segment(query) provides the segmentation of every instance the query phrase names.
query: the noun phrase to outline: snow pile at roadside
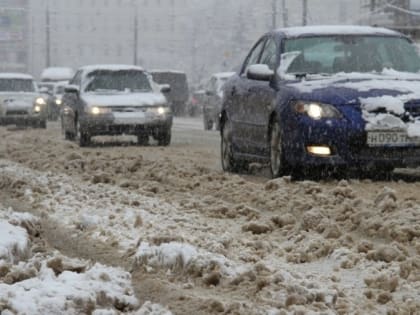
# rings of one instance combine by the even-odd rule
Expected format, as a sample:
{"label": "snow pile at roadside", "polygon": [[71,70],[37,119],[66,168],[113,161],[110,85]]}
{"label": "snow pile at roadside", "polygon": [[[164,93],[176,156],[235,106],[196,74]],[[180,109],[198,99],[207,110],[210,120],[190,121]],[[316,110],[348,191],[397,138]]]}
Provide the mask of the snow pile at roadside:
{"label": "snow pile at roadside", "polygon": [[239,271],[239,268],[235,267],[234,263],[228,260],[225,256],[212,253],[199,249],[189,244],[173,242],[161,244],[157,246],[146,243],[141,243],[136,254],[136,263],[139,265],[144,265],[157,268],[168,268],[172,270],[178,270],[198,274],[203,274],[205,270],[206,272],[218,270],[222,276],[233,277],[237,275]]}
{"label": "snow pile at roadside", "polygon": [[[133,295],[131,287],[131,278],[129,274],[122,270],[101,265],[86,266],[84,270],[62,270],[63,258],[51,257],[43,257],[37,254],[27,262],[11,267],[10,271],[5,277],[6,279],[13,278],[10,284],[0,284],[0,301],[4,302],[5,308],[19,314],[72,314],[79,313],[86,314],[98,308],[112,307],[120,311],[134,310],[138,305],[138,301]],[[16,276],[12,278],[11,273],[20,276],[15,283]]]}
{"label": "snow pile at roadside", "polygon": [[98,315],[127,313],[138,315],[171,315],[169,311],[161,306],[147,302],[139,309],[139,303],[134,294],[131,282],[131,274],[119,268],[108,267],[98,263],[94,264],[83,260],[67,258],[56,252],[52,253],[42,251],[32,256],[30,250],[36,246],[35,235],[40,234],[37,230],[38,219],[31,214],[14,212],[10,209],[5,210],[0,205],[0,314],[87,314],[92,313]]}
{"label": "snow pile at roadside", "polygon": [[29,250],[28,246],[29,244],[28,235],[25,229],[11,224],[4,220],[0,219],[0,263],[4,262],[15,263],[23,259],[28,256],[28,252]]}

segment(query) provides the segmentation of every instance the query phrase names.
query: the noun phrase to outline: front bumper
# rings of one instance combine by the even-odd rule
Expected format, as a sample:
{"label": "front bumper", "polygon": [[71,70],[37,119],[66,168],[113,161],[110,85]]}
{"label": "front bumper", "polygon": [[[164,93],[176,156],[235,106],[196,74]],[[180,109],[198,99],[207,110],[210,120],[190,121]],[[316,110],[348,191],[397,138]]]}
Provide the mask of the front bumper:
{"label": "front bumper", "polygon": [[30,125],[35,123],[39,123],[45,121],[47,118],[46,113],[41,113],[39,114],[32,114],[10,115],[0,116],[0,124],[7,125],[13,125],[11,124],[20,125]]}
{"label": "front bumper", "polygon": [[119,135],[123,134],[132,135],[137,135],[141,133],[146,133],[152,135],[156,134],[163,129],[171,129],[173,122],[173,118],[172,114],[158,115],[146,113],[142,115],[131,114],[117,115],[113,114],[101,115],[96,116],[92,115],[86,115],[80,118],[80,126],[81,132],[87,133],[93,136],[96,135]]}
{"label": "front bumper", "polygon": [[[380,167],[415,167],[420,166],[420,146],[402,147],[369,147],[367,144],[367,134],[364,124],[352,124],[342,121],[315,122],[305,118],[295,122],[299,126],[287,134],[287,139],[285,145],[286,160],[293,166],[314,166],[337,167],[355,167],[359,168]],[[314,155],[308,152],[308,146],[328,146],[333,153],[329,156],[324,156]]]}

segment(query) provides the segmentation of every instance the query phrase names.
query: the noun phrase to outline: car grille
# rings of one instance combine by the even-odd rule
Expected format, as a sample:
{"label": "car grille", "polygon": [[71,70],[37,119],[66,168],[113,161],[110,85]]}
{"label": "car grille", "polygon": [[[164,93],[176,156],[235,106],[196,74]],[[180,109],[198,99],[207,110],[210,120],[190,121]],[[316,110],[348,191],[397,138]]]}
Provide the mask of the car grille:
{"label": "car grille", "polygon": [[24,110],[8,110],[6,114],[6,115],[10,116],[15,115],[27,115],[28,113],[28,111]]}
{"label": "car grille", "polygon": [[110,107],[110,108],[112,111],[113,112],[127,113],[128,112],[146,112],[146,109],[144,108],[140,108],[132,107],[126,106],[128,107]]}

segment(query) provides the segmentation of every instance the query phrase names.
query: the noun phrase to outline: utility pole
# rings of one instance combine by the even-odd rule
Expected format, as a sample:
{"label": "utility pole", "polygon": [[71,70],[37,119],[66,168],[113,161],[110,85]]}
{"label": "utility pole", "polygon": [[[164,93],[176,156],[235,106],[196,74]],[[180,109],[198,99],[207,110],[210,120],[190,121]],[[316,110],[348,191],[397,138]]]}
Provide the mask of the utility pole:
{"label": "utility pole", "polygon": [[272,0],[272,29],[276,29],[277,27],[277,0]]}
{"label": "utility pole", "polygon": [[282,7],[283,23],[283,27],[288,27],[288,13],[286,5],[286,0],[282,0]]}
{"label": "utility pole", "polygon": [[134,26],[134,45],[133,56],[134,60],[133,64],[136,65],[137,65],[138,61],[138,16],[137,5],[135,8]]}
{"label": "utility pole", "polygon": [[303,0],[302,18],[302,25],[306,26],[308,21],[307,22],[308,14],[308,4],[307,0]]}
{"label": "utility pole", "polygon": [[50,31],[51,33],[50,22],[50,11],[49,4],[47,4],[46,13],[46,67],[50,67],[51,65],[51,36]]}

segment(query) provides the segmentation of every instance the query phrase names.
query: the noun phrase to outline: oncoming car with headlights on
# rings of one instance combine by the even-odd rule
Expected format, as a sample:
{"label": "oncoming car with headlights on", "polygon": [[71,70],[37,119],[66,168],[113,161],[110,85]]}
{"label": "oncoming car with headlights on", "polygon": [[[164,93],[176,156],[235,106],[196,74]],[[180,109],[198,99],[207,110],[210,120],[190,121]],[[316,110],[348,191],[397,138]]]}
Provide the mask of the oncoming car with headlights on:
{"label": "oncoming car with headlights on", "polygon": [[47,124],[47,105],[46,101],[39,92],[36,84],[32,76],[26,74],[14,73],[0,73],[0,123],[5,125],[10,124],[14,124],[20,126],[30,126],[40,128],[46,128]]}
{"label": "oncoming car with headlights on", "polygon": [[171,131],[173,120],[173,116],[163,92],[170,91],[170,86],[158,86],[147,72],[141,67],[126,65],[93,65],[80,68],[66,88],[62,101],[62,130],[67,140],[78,140],[81,147],[91,144],[91,137],[103,135],[133,135],[137,136],[138,143],[143,145],[148,144],[150,135],[162,146],[169,146],[171,139]]}
{"label": "oncoming car with headlights on", "polygon": [[221,159],[224,170],[234,171],[250,162],[269,163],[273,177],[306,171],[320,174],[327,169],[342,171],[353,169],[368,174],[387,174],[397,167],[416,167],[420,165],[420,61],[415,48],[410,39],[399,33],[382,28],[355,26],[315,26],[282,29],[265,34],[254,46],[246,58],[241,70],[224,87],[224,98],[221,116]]}

